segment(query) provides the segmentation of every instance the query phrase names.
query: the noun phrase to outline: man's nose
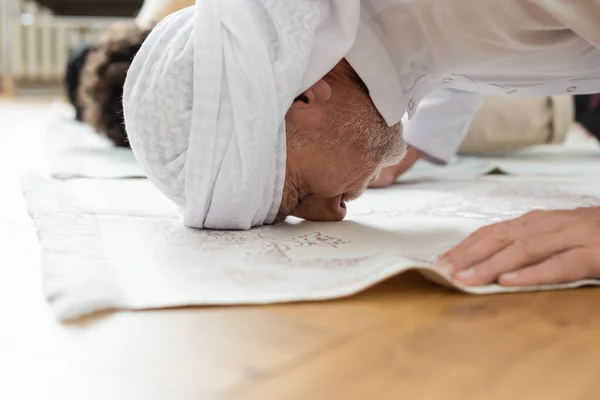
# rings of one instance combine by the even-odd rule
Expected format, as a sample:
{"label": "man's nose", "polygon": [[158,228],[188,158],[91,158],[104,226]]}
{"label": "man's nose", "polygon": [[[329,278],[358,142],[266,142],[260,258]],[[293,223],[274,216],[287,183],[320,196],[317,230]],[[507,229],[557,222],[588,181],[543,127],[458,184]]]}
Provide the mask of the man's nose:
{"label": "man's nose", "polygon": [[311,221],[340,221],[344,219],[346,215],[346,205],[342,199],[342,195],[339,196],[328,198],[312,196],[308,196],[295,208],[291,214],[296,217]]}

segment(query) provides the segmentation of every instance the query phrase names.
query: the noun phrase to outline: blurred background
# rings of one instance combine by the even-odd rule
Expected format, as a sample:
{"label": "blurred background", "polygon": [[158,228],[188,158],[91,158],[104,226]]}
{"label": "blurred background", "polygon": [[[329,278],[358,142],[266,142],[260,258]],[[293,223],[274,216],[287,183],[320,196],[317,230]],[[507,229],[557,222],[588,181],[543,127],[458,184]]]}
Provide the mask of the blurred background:
{"label": "blurred background", "polygon": [[57,94],[62,92],[65,71],[71,50],[95,41],[101,33],[114,23],[120,21],[131,21],[141,9],[144,0],[1,0],[0,5],[0,77],[0,92],[6,96],[12,96],[28,94]]}

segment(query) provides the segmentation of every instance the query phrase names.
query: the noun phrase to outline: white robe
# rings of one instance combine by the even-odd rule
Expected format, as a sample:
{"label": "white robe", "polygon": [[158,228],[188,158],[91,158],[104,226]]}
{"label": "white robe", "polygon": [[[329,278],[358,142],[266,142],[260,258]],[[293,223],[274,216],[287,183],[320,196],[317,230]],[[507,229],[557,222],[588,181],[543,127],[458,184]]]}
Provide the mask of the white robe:
{"label": "white robe", "polygon": [[369,88],[373,102],[389,124],[397,123],[407,112],[409,120],[405,125],[405,138],[407,143],[423,151],[431,160],[444,163],[454,156],[466,133],[473,115],[478,111],[485,95],[498,95],[530,97],[565,94],[600,93],[600,0],[361,0],[361,21],[356,41],[347,58]]}

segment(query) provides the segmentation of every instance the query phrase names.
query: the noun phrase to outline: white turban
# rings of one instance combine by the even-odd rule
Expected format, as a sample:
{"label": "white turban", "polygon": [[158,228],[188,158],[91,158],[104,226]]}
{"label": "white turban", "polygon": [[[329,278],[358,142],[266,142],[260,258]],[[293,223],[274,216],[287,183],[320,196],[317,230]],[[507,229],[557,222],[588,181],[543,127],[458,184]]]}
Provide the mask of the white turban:
{"label": "white turban", "polygon": [[354,42],[360,14],[360,0],[198,0],[196,5],[171,15],[161,22],[146,39],[132,63],[125,82],[123,102],[125,124],[133,152],[150,180],[179,207],[184,224],[189,227],[219,229],[247,229],[272,222],[280,206],[286,167],[286,142],[284,117],[294,98],[320,79],[344,57]]}

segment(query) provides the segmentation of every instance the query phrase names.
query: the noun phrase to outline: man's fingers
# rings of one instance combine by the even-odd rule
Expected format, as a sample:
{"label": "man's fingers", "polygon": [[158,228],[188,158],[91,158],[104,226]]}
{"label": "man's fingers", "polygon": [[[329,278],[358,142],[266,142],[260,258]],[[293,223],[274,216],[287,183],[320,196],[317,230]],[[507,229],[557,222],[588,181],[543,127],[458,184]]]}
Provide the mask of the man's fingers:
{"label": "man's fingers", "polygon": [[576,248],[565,252],[557,254],[541,262],[520,270],[501,275],[499,279],[499,283],[504,286],[530,286],[554,284],[570,282],[587,278],[596,278],[592,274],[595,264],[599,261],[592,251],[586,248]]}
{"label": "man's fingers", "polygon": [[454,273],[465,269],[485,259],[509,245],[512,241],[512,235],[508,224],[501,223],[484,227],[476,231],[473,235],[468,237],[462,242],[442,256],[438,262],[438,267],[445,269],[450,273]]}
{"label": "man's fingers", "polygon": [[479,261],[483,258],[476,253],[479,253],[471,251],[475,248],[479,248],[483,241],[495,242],[497,246],[483,246],[500,250],[511,242],[513,236],[516,236],[516,231],[513,232],[515,226],[520,225],[521,221],[524,216],[515,219],[492,224],[481,228],[477,230],[468,236],[460,243],[452,249],[445,253],[441,258],[450,263],[460,261],[455,258],[466,257],[470,261],[461,261],[459,264],[467,266]]}
{"label": "man's fingers", "polygon": [[573,247],[577,244],[578,237],[567,230],[563,231],[558,231],[516,240],[504,248],[482,262],[474,265],[455,274],[454,278],[467,285],[477,286],[491,283],[496,281],[502,274],[535,264]]}
{"label": "man's fingers", "polygon": [[481,228],[469,236],[461,243],[440,257],[439,267],[454,272],[464,270],[484,261],[505,248],[515,241],[525,238],[534,237],[547,233],[556,232],[572,221],[559,211],[533,211],[513,220],[498,223]]}
{"label": "man's fingers", "polygon": [[369,188],[382,188],[390,186],[395,183],[397,176],[398,176],[393,169],[393,167],[389,167],[382,170],[378,177],[369,184]]}
{"label": "man's fingers", "polygon": [[369,184],[369,187],[374,188],[380,188],[389,186],[396,182],[397,178],[408,170],[418,161],[421,156],[421,151],[409,145],[408,144],[405,156],[398,164],[384,168],[381,172],[379,177]]}

